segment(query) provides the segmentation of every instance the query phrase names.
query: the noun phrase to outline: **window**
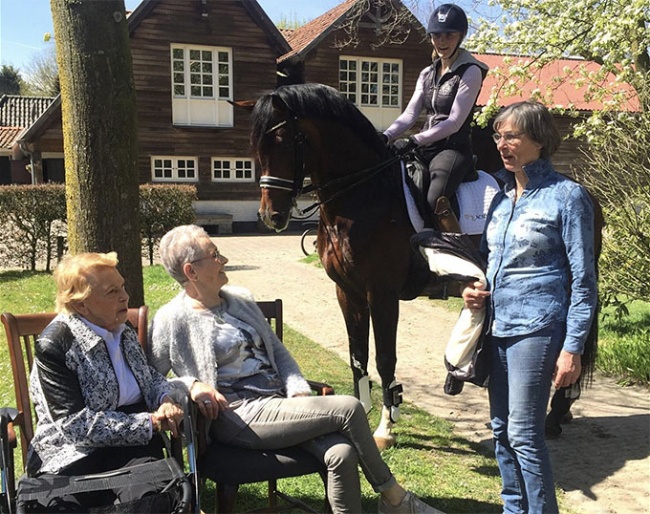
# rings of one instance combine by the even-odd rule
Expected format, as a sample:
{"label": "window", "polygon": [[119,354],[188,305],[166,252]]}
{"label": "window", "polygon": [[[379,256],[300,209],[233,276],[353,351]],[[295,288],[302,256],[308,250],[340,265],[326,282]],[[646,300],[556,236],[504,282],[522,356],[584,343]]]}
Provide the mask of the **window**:
{"label": "window", "polygon": [[197,157],[179,157],[155,156],[151,158],[152,170],[152,181],[156,182],[163,181],[173,181],[194,182],[198,182],[197,161]]}
{"label": "window", "polygon": [[373,123],[379,129],[386,128],[395,118],[401,109],[401,99],[402,65],[400,60],[390,59],[370,59],[359,57],[341,57],[339,63],[339,90],[350,100],[357,105],[360,109]]}
{"label": "window", "polygon": [[173,123],[177,125],[206,126],[216,126],[233,127],[232,106],[227,102],[232,99],[232,51],[228,48],[195,46],[172,44],[171,51]]}
{"label": "window", "polygon": [[226,158],[213,158],[212,163],[212,180],[216,182],[229,181],[251,182],[254,181],[254,167],[252,159]]}

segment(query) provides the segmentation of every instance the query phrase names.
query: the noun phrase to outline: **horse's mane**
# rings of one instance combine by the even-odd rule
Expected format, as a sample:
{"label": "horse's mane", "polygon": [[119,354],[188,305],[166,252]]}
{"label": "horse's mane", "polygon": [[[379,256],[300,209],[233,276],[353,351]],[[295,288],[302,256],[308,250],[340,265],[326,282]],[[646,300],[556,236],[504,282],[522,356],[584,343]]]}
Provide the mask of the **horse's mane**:
{"label": "horse's mane", "polygon": [[254,148],[259,150],[267,131],[271,128],[273,108],[272,102],[274,96],[280,98],[288,108],[293,116],[300,118],[311,118],[330,121],[346,126],[351,130],[369,147],[376,150],[380,156],[389,156],[385,145],[372,124],[353,103],[335,89],[322,84],[309,83],[309,84],[288,85],[279,87],[272,92],[261,97],[256,103],[252,116],[251,144]]}

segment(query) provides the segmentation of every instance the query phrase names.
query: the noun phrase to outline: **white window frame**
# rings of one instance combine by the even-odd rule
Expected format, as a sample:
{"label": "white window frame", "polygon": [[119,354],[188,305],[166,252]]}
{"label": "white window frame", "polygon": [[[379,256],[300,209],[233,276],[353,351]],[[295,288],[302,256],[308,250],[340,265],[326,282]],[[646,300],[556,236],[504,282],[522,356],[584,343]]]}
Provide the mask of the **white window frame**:
{"label": "white window frame", "polygon": [[199,126],[232,127],[234,122],[233,115],[233,106],[227,102],[233,100],[233,57],[231,48],[171,43],[170,48],[172,111],[173,124],[180,126]]}
{"label": "white window frame", "polygon": [[[255,164],[253,159],[238,157],[213,157],[211,160],[211,178],[212,182],[223,182],[227,183],[240,182],[255,182]],[[223,171],[227,169],[220,165],[219,169],[222,173],[222,176],[217,176],[217,171],[216,166],[227,162],[229,166],[228,170],[230,177],[223,177]]]}
{"label": "white window frame", "polygon": [[379,129],[384,129],[398,116],[402,108],[403,61],[399,59],[377,58],[344,55],[339,58],[339,91],[354,103],[373,123]]}
{"label": "white window frame", "polygon": [[[152,182],[198,182],[199,173],[198,166],[198,156],[171,156],[157,155],[151,157],[151,172]],[[171,171],[171,176],[165,177],[156,177],[156,169],[167,169]],[[194,177],[187,177],[187,171],[192,169],[194,173]],[[169,161],[169,163],[162,162],[158,167],[156,161]],[[186,162],[193,162],[193,167],[188,167]]]}

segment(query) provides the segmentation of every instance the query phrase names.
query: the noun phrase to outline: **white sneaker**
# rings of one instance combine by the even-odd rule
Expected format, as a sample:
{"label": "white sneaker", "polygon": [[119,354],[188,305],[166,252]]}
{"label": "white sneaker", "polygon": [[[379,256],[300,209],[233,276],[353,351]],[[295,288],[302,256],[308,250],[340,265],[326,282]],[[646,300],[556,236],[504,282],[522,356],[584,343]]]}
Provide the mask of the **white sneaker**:
{"label": "white sneaker", "polygon": [[400,504],[396,506],[392,506],[380,498],[378,510],[379,514],[444,514],[444,513],[428,505],[418,498],[411,492],[407,492],[406,495]]}

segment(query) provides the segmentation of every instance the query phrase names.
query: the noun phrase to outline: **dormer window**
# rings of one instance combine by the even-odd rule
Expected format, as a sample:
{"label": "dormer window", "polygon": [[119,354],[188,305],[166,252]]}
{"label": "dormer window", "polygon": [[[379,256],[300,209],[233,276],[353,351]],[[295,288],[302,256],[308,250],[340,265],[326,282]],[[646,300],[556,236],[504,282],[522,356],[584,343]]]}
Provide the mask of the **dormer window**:
{"label": "dormer window", "polygon": [[359,108],[373,123],[378,130],[388,127],[394,120],[401,110],[402,60],[394,59],[375,59],[345,56],[339,59],[339,90]]}
{"label": "dormer window", "polygon": [[233,107],[227,101],[233,99],[232,90],[232,52],[231,48],[171,44],[171,55],[173,124],[181,126],[200,126],[233,127]]}

